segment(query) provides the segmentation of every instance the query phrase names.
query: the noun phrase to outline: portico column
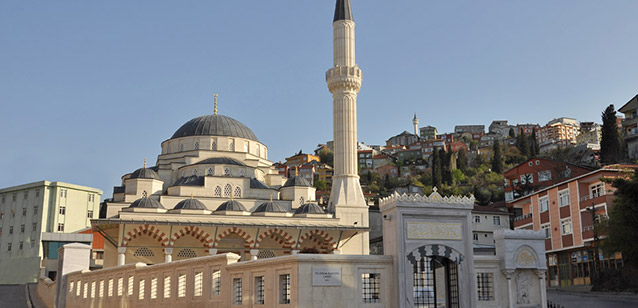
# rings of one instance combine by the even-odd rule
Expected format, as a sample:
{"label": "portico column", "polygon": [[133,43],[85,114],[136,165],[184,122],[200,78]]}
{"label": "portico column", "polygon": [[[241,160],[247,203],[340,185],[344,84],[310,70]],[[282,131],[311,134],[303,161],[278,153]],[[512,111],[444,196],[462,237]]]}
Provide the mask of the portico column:
{"label": "portico column", "polygon": [[513,283],[512,277],[515,271],[513,270],[505,270],[507,271],[503,271],[507,279],[508,287],[508,293],[509,303],[508,307],[510,308],[514,308],[515,306],[516,298]]}
{"label": "portico column", "polygon": [[118,266],[121,266],[125,264],[125,259],[126,247],[118,247]]}
{"label": "portico column", "polygon": [[537,270],[537,274],[539,279],[540,297],[541,301],[541,307],[543,308],[547,308],[547,304],[546,283],[546,271],[542,270]]}
{"label": "portico column", "polygon": [[173,248],[171,247],[166,247],[168,248],[164,248],[165,258],[165,263],[169,263],[172,262],[172,258]]}
{"label": "portico column", "polygon": [[258,254],[259,254],[259,250],[257,249],[251,249],[250,252],[251,256],[251,260],[257,260]]}

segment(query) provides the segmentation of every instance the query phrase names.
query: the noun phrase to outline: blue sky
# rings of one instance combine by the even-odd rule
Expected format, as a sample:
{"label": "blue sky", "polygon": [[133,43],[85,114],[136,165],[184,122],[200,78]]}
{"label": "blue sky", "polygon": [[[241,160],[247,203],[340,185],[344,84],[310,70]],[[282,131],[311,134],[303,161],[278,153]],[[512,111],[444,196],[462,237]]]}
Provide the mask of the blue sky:
{"label": "blue sky", "polygon": [[[191,118],[212,112],[212,93],[219,93],[219,113],[235,118],[250,127],[269,150],[269,158],[276,162],[302,149],[306,152],[332,138],[331,99],[323,75],[332,64],[332,18],[335,0],[227,1],[55,1],[1,1],[0,6],[0,151],[0,188],[44,179],[64,181],[103,189],[108,198],[122,175],[142,166],[144,156],[153,164],[160,151],[160,143]],[[381,144],[389,137],[411,128],[412,113],[417,112],[421,126],[432,125],[445,133],[458,124],[489,124],[494,119],[505,119],[513,123],[544,123],[563,115],[583,121],[599,121],[602,110],[611,103],[619,108],[638,92],[637,21],[638,1],[496,1],[352,0],[357,30],[357,62],[365,74],[358,102],[359,139],[369,144]]]}

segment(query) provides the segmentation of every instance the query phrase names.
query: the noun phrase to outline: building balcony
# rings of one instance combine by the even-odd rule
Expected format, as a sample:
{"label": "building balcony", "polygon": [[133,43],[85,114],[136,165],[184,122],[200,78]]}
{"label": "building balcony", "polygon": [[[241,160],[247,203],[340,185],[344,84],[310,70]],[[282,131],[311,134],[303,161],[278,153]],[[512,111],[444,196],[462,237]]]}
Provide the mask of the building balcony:
{"label": "building balcony", "polygon": [[532,223],[533,222],[532,215],[533,214],[528,214],[524,215],[518,216],[514,218],[514,226],[515,228]]}
{"label": "building balcony", "polygon": [[583,196],[580,199],[580,209],[584,209],[592,206],[604,203],[610,205],[613,200],[614,196],[613,197],[613,192],[608,192],[608,193],[597,196],[593,196],[589,195]]}

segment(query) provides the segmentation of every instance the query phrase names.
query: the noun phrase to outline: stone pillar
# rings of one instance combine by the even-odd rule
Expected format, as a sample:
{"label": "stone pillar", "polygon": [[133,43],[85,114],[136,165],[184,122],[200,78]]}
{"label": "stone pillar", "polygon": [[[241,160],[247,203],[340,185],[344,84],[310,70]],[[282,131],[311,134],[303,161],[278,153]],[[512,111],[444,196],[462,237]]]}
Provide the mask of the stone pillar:
{"label": "stone pillar", "polygon": [[542,308],[547,308],[547,303],[546,282],[546,271],[542,270],[537,270],[537,274],[539,279],[540,297],[541,305]]}
{"label": "stone pillar", "polygon": [[514,283],[512,279],[515,271],[513,270],[507,270],[503,272],[507,278],[508,294],[509,303],[508,307],[511,308],[515,308],[516,298]]}
{"label": "stone pillar", "polygon": [[118,247],[118,266],[121,266],[125,264],[125,259],[126,247]]}
{"label": "stone pillar", "polygon": [[259,253],[259,250],[257,249],[251,249],[250,252],[251,256],[251,260],[257,260],[257,257]]}
{"label": "stone pillar", "polygon": [[209,250],[209,254],[212,255],[216,255],[218,253],[218,249],[214,248],[210,248]]}
{"label": "stone pillar", "polygon": [[169,248],[164,248],[165,258],[165,263],[168,263],[172,262],[172,258],[173,248],[171,247]]}
{"label": "stone pillar", "polygon": [[77,243],[71,243],[63,246],[58,249],[58,268],[55,300],[54,298],[55,307],[66,307],[66,302],[67,286],[66,275],[69,273],[84,270],[88,270],[90,266],[90,257],[91,247],[88,245]]}

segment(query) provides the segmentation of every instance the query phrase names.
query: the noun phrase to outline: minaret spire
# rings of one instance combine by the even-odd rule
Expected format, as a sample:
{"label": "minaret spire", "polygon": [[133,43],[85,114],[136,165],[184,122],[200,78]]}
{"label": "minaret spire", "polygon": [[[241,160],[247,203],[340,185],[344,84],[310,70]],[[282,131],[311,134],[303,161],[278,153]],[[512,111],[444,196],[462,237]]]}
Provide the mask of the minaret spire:
{"label": "minaret spire", "polygon": [[[368,208],[359,181],[357,157],[357,120],[356,115],[357,95],[360,89],[362,74],[355,61],[355,24],[353,20],[350,0],[337,0],[333,25],[333,67],[326,72],[326,80],[333,99],[334,163],[334,171],[333,180],[328,207],[329,212],[333,213],[342,225],[361,227],[368,227]],[[369,254],[368,232],[364,232],[353,238],[349,239],[348,243],[341,246],[342,253],[349,254]]]}
{"label": "minaret spire", "polygon": [[335,22],[339,20],[349,20],[354,21],[353,18],[351,7],[350,0],[337,0],[335,10],[334,18],[333,22]]}
{"label": "minaret spire", "polygon": [[214,94],[214,114],[217,115],[217,100],[218,94]]}
{"label": "minaret spire", "polygon": [[419,136],[418,126],[419,122],[418,118],[417,117],[416,113],[415,112],[413,120],[414,130],[414,134],[418,136]]}

